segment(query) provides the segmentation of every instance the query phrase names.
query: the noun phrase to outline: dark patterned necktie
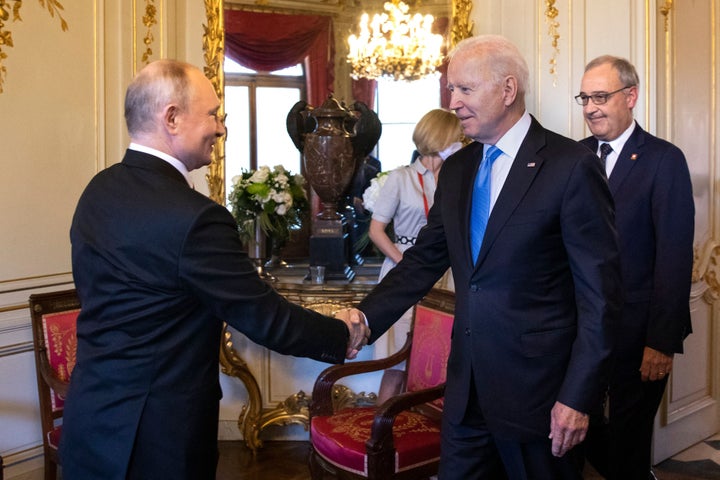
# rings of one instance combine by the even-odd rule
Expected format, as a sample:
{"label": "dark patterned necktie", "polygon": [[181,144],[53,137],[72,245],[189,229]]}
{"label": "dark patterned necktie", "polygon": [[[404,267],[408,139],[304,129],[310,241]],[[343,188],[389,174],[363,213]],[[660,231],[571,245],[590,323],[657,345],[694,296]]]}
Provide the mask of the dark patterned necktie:
{"label": "dark patterned necktie", "polygon": [[608,155],[613,151],[612,147],[607,143],[602,143],[600,146],[600,159],[602,160],[603,168],[604,166],[605,168]]}

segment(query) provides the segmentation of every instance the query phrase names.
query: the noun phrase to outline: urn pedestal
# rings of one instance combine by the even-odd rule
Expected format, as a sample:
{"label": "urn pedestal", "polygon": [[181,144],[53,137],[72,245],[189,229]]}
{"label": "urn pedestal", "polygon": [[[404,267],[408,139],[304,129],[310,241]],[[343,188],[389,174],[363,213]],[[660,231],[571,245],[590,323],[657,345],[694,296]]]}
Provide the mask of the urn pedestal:
{"label": "urn pedestal", "polygon": [[372,149],[380,137],[381,125],[377,115],[360,102],[355,103],[353,111],[341,105],[331,94],[319,108],[312,108],[304,102],[298,102],[291,110],[287,118],[287,129],[296,147],[302,152],[305,177],[322,202],[322,209],[313,220],[309,248],[311,266],[325,266],[325,280],[351,280],[356,276],[350,265],[352,247],[350,243],[347,221],[338,211],[338,203],[345,195],[362,160]]}

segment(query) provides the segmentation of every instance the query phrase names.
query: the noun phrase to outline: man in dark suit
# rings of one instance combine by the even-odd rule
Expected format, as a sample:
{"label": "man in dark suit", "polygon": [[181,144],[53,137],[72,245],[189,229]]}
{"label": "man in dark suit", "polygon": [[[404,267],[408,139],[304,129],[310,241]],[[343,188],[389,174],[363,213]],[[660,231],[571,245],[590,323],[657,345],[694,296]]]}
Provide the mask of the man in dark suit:
{"label": "man in dark suit", "polygon": [[190,188],[187,172],[210,163],[214,143],[225,131],[218,113],[220,104],[211,84],[195,66],[163,59],[144,68],[127,88],[124,115],[132,142],[122,161],[97,174],[80,197],[71,228],[73,273],[82,308],[77,327],[77,359],[65,408],[61,452],[63,477],[72,480],[178,479],[199,480],[215,478],[219,400],[219,353],[223,320],[256,342],[284,354],[309,357],[326,362],[337,363],[354,356],[362,345],[365,324],[338,321],[289,303],[258,277],[239,240],[236,224],[227,209]]}
{"label": "man in dark suit", "polygon": [[[524,98],[530,74],[519,50],[503,37],[488,35],[462,40],[451,55],[448,71],[451,106],[461,120],[465,135],[476,141],[446,160],[440,174],[434,205],[414,247],[405,252],[403,259],[360,304],[372,330],[371,342],[383,334],[402,313],[423,296],[450,265],[455,278],[456,302],[451,354],[448,363],[439,479],[582,479],[576,446],[585,438],[590,408],[600,396],[611,348],[610,330],[620,306],[619,268],[612,200],[597,158],[576,142],[545,129],[526,112]],[[485,155],[494,146],[502,151],[490,169],[490,214],[485,235],[473,234],[476,213],[483,214],[483,206],[474,206],[474,197],[482,198],[481,189],[475,192]]]}
{"label": "man in dark suit", "polygon": [[588,457],[600,472],[609,479],[646,480],[650,476],[651,444],[654,418],[664,392],[675,354],[683,352],[683,340],[691,331],[689,303],[693,258],[694,206],[689,170],[683,153],[675,146],[646,132],[634,121],[633,110],[638,98],[639,78],[633,65],[625,59],[603,55],[591,61],[586,67],[577,101],[582,105],[586,122],[593,135],[581,142],[604,159],[604,164],[616,208],[616,228],[618,232],[624,297],[621,320],[616,331],[616,346],[608,391],[609,407],[609,423],[593,420],[588,437]]}

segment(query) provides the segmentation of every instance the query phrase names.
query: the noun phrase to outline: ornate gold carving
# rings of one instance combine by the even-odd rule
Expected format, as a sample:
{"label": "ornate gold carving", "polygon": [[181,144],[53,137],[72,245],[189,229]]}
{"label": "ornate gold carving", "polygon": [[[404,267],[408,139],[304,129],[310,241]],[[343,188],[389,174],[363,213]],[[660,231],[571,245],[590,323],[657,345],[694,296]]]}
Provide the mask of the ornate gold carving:
{"label": "ornate gold carving", "polygon": [[717,241],[711,240],[704,245],[699,252],[696,248],[692,276],[692,280],[693,284],[704,281],[705,287],[695,294],[694,297],[702,296],[707,303],[712,304],[720,300],[720,245]]}
{"label": "ornate gold carving", "polygon": [[472,7],[472,0],[452,0],[452,20],[450,44],[451,48],[464,39],[472,36],[473,23],[469,18]]}
{"label": "ornate gold carving", "polygon": [[146,0],[145,14],[142,18],[143,23],[147,29],[147,31],[143,41],[146,47],[146,49],[142,56],[143,63],[148,64],[153,53],[152,46],[154,39],[152,28],[157,22],[156,16],[157,14],[157,10],[154,3],[154,0]]}
{"label": "ornate gold carving", "polygon": [[345,408],[375,405],[377,401],[377,396],[374,392],[369,393],[361,392],[357,394],[347,387],[341,384],[336,384],[333,386],[332,397],[333,410],[338,411]]}
{"label": "ornate gold carving", "polygon": [[[203,25],[203,47],[205,64],[204,73],[211,81],[221,103],[218,117],[224,118],[225,109],[224,102],[224,72],[223,68],[224,58],[224,23],[223,4],[222,0],[205,0],[206,17],[207,23]],[[222,138],[218,139],[215,145],[211,162],[206,177],[211,198],[224,206],[226,197],[225,190],[225,136]]]}
{"label": "ornate gold carving", "polygon": [[557,86],[557,58],[559,54],[559,41],[560,37],[559,30],[560,23],[556,20],[559,12],[555,5],[555,0],[546,0],[545,20],[548,25],[548,34],[551,40],[551,44],[553,51],[549,61],[549,72],[553,77],[553,85]]}
{"label": "ornate gold carving", "polygon": [[666,0],[664,4],[659,8],[660,12],[664,17],[664,29],[666,33],[669,31],[669,26],[670,14],[673,7],[673,0]]}
{"label": "ornate gold carving", "polygon": [[[263,443],[259,436],[264,429],[272,425],[286,426],[293,424],[302,425],[307,431],[309,427],[309,404],[311,399],[303,390],[278,403],[274,408],[265,410],[257,416],[249,415],[244,420],[245,406],[238,421],[238,426],[242,432],[247,446],[254,451],[262,447]],[[334,385],[332,394],[333,406],[336,411],[343,408],[375,405],[378,396],[374,393],[367,394],[362,392],[357,394],[344,385]]]}
{"label": "ornate gold carving", "polygon": [[220,357],[221,371],[226,374],[238,378],[245,386],[248,392],[248,403],[242,407],[238,420],[238,427],[241,431],[248,447],[254,451],[261,447],[262,443],[259,439],[259,430],[258,426],[261,414],[262,400],[260,388],[255,378],[248,368],[247,364],[239,355],[233,346],[231,333],[227,331],[226,324],[223,329],[223,341],[221,342]]}
{"label": "ornate gold carving", "polygon": [[[0,93],[3,93],[3,85],[7,72],[6,68],[2,63],[5,58],[7,58],[7,54],[3,51],[3,47],[14,47],[11,32],[6,29],[5,23],[10,17],[10,13],[9,6],[11,1],[14,2],[12,10],[13,17],[13,21],[22,21],[20,14],[20,10],[22,7],[22,0],[0,0]],[[55,18],[55,14],[59,18],[62,31],[68,31],[68,24],[62,16],[60,11],[65,9],[58,0],[38,0],[41,6],[47,9],[51,17]]]}

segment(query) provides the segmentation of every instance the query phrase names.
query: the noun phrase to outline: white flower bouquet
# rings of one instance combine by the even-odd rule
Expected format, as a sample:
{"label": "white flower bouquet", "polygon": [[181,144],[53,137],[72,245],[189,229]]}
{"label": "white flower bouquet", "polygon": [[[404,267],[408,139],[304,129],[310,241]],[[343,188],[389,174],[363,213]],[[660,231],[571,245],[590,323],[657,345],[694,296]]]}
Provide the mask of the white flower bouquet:
{"label": "white flower bouquet", "polygon": [[302,225],[302,217],[309,207],[304,185],[305,181],[301,174],[292,175],[281,165],[276,165],[271,169],[264,165],[255,170],[243,170],[241,175],[233,177],[231,190],[228,196],[228,203],[231,211],[238,224],[239,233],[244,242],[253,239],[256,219],[265,234],[275,242],[282,245],[288,240],[291,229],[299,229]]}

